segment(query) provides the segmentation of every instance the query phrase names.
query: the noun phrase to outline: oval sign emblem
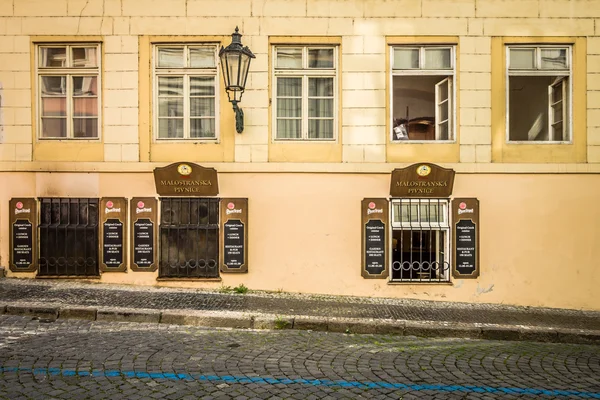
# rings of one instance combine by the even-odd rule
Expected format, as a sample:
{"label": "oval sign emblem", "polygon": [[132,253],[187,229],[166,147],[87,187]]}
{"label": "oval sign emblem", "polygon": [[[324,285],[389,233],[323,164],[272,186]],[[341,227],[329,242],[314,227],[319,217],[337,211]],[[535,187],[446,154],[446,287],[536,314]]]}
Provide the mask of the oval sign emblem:
{"label": "oval sign emblem", "polygon": [[419,176],[423,177],[428,176],[431,172],[431,167],[430,167],[427,165],[422,165],[418,166],[416,171]]}
{"label": "oval sign emblem", "polygon": [[376,205],[374,202],[370,202],[368,205],[369,209],[375,209]]}
{"label": "oval sign emblem", "polygon": [[235,203],[229,202],[227,206],[227,208],[231,210],[234,209],[235,205],[233,204]]}
{"label": "oval sign emblem", "polygon": [[114,204],[113,203],[113,202],[109,200],[108,202],[107,200],[106,207],[110,209],[111,208],[112,208]]}
{"label": "oval sign emblem", "polygon": [[192,172],[192,167],[187,164],[180,164],[177,168],[178,173],[184,176],[187,176],[191,174]]}
{"label": "oval sign emblem", "polygon": [[144,208],[144,204],[145,205],[143,201],[140,201],[137,203],[137,207],[140,209]]}
{"label": "oval sign emblem", "polygon": [[23,208],[23,203],[19,201],[19,202],[16,203],[16,208],[20,210]]}
{"label": "oval sign emblem", "polygon": [[459,205],[459,208],[462,210],[466,209],[467,206],[465,202],[461,202]]}

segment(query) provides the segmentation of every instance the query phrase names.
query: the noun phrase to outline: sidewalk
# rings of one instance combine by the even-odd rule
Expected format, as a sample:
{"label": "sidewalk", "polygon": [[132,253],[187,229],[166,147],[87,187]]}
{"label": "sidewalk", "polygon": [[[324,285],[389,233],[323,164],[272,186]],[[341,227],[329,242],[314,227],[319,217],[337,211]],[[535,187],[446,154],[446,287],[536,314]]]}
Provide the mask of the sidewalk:
{"label": "sidewalk", "polygon": [[309,295],[250,291],[245,294],[194,289],[163,288],[92,283],[76,281],[19,279],[0,278],[0,314],[27,315],[50,321],[60,318],[72,318],[107,321],[145,322],[233,328],[274,329],[298,329],[353,333],[373,333],[439,337],[459,337],[498,340],[524,340],[569,343],[600,343],[600,312],[498,305],[424,301],[420,300]]}

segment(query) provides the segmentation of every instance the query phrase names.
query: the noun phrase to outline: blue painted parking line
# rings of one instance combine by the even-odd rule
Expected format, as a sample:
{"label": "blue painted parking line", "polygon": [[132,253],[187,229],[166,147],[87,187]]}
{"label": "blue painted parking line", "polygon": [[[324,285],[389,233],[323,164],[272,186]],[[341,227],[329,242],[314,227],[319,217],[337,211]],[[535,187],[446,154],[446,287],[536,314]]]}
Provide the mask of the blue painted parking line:
{"label": "blue painted parking line", "polygon": [[285,378],[233,376],[229,375],[218,376],[214,375],[199,375],[153,372],[122,371],[116,370],[102,370],[82,371],[74,369],[46,368],[33,368],[0,367],[0,373],[31,373],[35,375],[42,375],[72,377],[121,377],[144,379],[142,378],[177,380],[219,382],[231,384],[236,383],[241,384],[248,383],[289,385],[293,384],[332,387],[351,387],[363,389],[385,389],[423,391],[448,392],[480,393],[517,394],[534,396],[545,395],[559,397],[572,397],[594,399],[600,399],[600,393],[561,389],[550,389],[461,385],[419,384],[408,384],[384,382],[364,382],[356,381],[317,379],[291,379]]}

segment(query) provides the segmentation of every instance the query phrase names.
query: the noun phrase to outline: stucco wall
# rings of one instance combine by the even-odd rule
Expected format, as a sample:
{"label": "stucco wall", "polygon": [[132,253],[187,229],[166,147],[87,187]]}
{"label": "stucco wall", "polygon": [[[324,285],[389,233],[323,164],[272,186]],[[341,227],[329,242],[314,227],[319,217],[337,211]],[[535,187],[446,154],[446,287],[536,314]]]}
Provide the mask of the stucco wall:
{"label": "stucco wall", "polygon": [[[368,280],[361,278],[361,238],[360,201],[366,197],[389,197],[390,174],[294,174],[220,173],[219,177],[220,197],[249,197],[249,274],[221,274],[222,282],[156,282],[157,273],[102,273],[101,281],[136,284],[205,287],[235,286],[242,283],[252,289],[297,292],[499,303],[536,306],[600,309],[600,298],[595,294],[600,277],[598,240],[600,211],[595,205],[600,194],[600,177],[595,175],[555,174],[457,174],[453,197],[477,197],[480,202],[481,242],[481,276],[474,280],[452,280],[452,285],[420,284],[389,285],[387,280]],[[0,178],[0,264],[6,267],[8,262],[8,202],[11,197],[42,196],[155,196],[152,174],[86,174],[2,173]],[[11,276],[34,276],[10,273]]]}

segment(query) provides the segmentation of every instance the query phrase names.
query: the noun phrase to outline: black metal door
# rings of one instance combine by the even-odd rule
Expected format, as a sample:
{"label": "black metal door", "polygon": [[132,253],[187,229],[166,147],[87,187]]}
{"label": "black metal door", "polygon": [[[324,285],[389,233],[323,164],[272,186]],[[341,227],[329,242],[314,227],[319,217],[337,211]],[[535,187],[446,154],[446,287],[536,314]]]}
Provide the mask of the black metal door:
{"label": "black metal door", "polygon": [[219,250],[219,198],[161,198],[160,250],[159,276],[167,278],[215,278],[219,276],[218,262]]}
{"label": "black metal door", "polygon": [[38,276],[99,276],[98,257],[99,240],[98,235],[98,219],[99,203],[98,199],[78,198],[42,198],[40,208],[39,240],[40,250]]}

